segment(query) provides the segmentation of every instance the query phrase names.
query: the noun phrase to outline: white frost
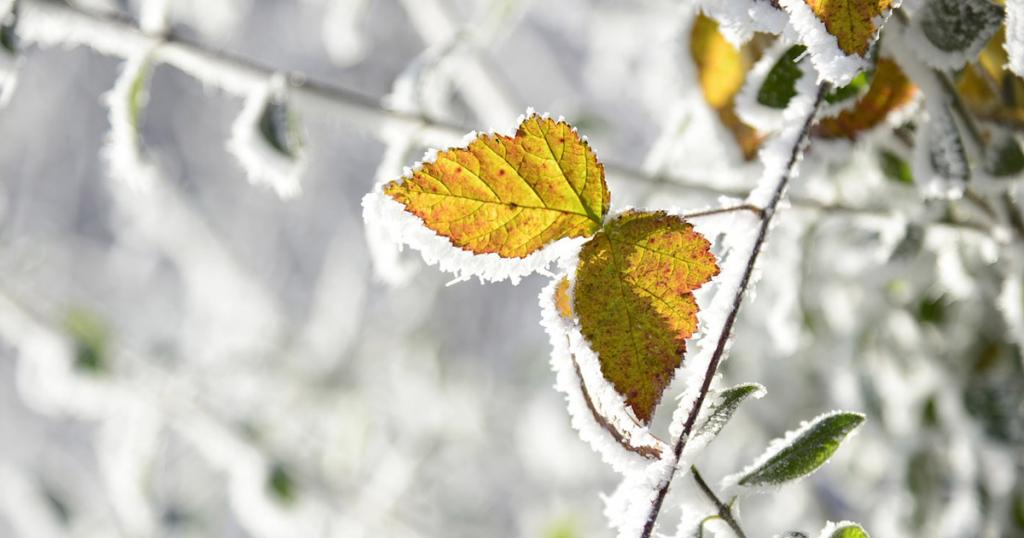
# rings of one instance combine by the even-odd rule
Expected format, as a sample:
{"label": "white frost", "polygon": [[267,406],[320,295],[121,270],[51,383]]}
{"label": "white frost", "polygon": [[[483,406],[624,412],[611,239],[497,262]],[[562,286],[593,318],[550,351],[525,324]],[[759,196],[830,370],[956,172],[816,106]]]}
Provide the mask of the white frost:
{"label": "white frost", "polygon": [[[781,128],[786,122],[786,117],[792,117],[791,113],[787,114],[785,109],[779,109],[766,106],[758,102],[758,95],[769,73],[782,56],[793,45],[784,40],[779,40],[770,47],[747,74],[744,84],[736,99],[736,112],[745,123],[762,132],[772,132]],[[803,74],[795,83],[796,94],[787,106],[803,111],[812,106],[817,92],[816,73],[801,57],[795,64]]]}
{"label": "white frost", "polygon": [[738,47],[750,40],[754,33],[761,32],[778,35],[785,30],[787,23],[787,18],[784,12],[772,6],[768,0],[701,0],[699,6],[702,11],[718,23],[720,32],[731,44]]}
{"label": "white frost", "polygon": [[[151,67],[149,50],[145,50],[131,57],[125,62],[113,88],[105,94],[104,99],[107,105],[110,130],[101,152],[107,163],[111,177],[124,183],[134,189],[148,189],[158,180],[156,168],[144,154],[132,108],[136,105],[140,111],[144,108],[148,93],[146,86],[149,82],[141,79],[148,78]],[[133,97],[133,91],[139,91],[137,95]],[[137,84],[142,84],[141,88],[137,88]],[[133,99],[137,100],[133,106]]]}
{"label": "white frost", "polygon": [[1024,76],[1024,0],[1007,0],[1005,5],[1006,13],[1005,21],[1006,35],[1004,46],[1009,58],[1008,66],[1011,71],[1019,76]]}
{"label": "white frost", "polygon": [[[818,18],[804,0],[779,0],[779,4],[790,14],[790,23],[800,37],[800,41],[808,47],[812,63],[819,73],[819,78],[841,86],[849,83],[855,75],[869,66],[868,62],[863,56],[846,54],[839,47],[836,37],[829,33],[824,24]],[[879,29],[884,22],[885,17],[876,18],[873,22]]]}
{"label": "white frost", "polygon": [[231,136],[227,143],[227,148],[238,160],[244,169],[251,184],[268,186],[274,189],[278,196],[284,199],[295,197],[301,192],[300,178],[307,166],[307,152],[298,144],[289,144],[289,150],[295,154],[288,157],[272,146],[261,131],[261,122],[264,115],[269,113],[268,108],[274,103],[286,103],[286,81],[282,75],[276,75],[264,84],[252,89],[241,112],[232,127]]}

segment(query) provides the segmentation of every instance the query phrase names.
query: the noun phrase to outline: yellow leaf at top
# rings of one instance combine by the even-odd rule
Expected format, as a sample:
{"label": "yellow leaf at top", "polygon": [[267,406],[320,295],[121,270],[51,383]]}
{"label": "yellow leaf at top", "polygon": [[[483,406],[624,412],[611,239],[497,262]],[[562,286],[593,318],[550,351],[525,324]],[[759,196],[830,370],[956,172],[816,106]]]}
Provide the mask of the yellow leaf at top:
{"label": "yellow leaf at top", "polygon": [[561,238],[590,236],[600,228],[609,207],[609,195],[604,176],[604,168],[586,142],[567,123],[532,114],[521,122],[514,137],[488,134],[478,136],[466,147],[439,152],[434,162],[424,164],[409,177],[384,185],[384,192],[422,220],[426,226],[458,247],[477,254],[494,253],[506,258],[521,258]]}
{"label": "yellow leaf at top", "polygon": [[855,139],[858,135],[883,123],[890,113],[903,107],[910,103],[918,92],[917,88],[903,72],[895,61],[885,58],[880,58],[877,64],[867,91],[851,109],[845,110],[834,117],[822,119],[813,130],[815,135],[824,138],[840,138]]}
{"label": "yellow leaf at top", "polygon": [[839,47],[845,54],[862,56],[866,55],[879,29],[875,22],[890,10],[893,4],[892,0],[804,0],[832,36],[836,37]]}
{"label": "yellow leaf at top", "polygon": [[638,420],[648,424],[675,369],[681,364],[686,339],[696,331],[698,306],[692,292],[710,280],[719,270],[709,242],[681,218],[661,212],[628,211],[613,220],[584,245],[580,253],[573,296],[573,310],[579,319],[581,331],[597,354],[603,374],[626,400]]}
{"label": "yellow leaf at top", "polygon": [[735,111],[735,98],[741,89],[747,73],[759,55],[758,44],[754,42],[738,50],[720,33],[717,22],[703,15],[698,15],[694,23],[690,44],[691,54],[698,71],[701,88],[706,102],[718,115],[721,122],[732,134],[746,159],[753,159],[763,138],[756,130],[742,122]]}

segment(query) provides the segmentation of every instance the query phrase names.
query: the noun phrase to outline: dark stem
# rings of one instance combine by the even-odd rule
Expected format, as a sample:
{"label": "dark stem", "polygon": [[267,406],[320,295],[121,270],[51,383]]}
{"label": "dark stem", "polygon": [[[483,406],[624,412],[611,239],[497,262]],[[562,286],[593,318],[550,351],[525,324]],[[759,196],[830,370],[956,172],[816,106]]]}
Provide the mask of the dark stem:
{"label": "dark stem", "polygon": [[741,205],[724,207],[699,211],[682,215],[681,218],[686,219],[691,219],[733,212],[748,211],[760,217],[764,211],[759,207],[753,204],[743,204]]}
{"label": "dark stem", "polygon": [[697,485],[702,491],[715,505],[718,511],[717,515],[730,526],[738,538],[746,538],[746,535],[732,513],[731,506],[724,504],[716,495],[703,478],[695,466],[691,466],[691,472]]}
{"label": "dark stem", "polygon": [[770,201],[761,211],[759,229],[730,310],[717,340],[716,347],[706,370],[700,390],[674,447],[674,461],[668,475],[659,488],[643,529],[642,538],[651,538],[655,524],[675,473],[680,458],[698,415],[709,391],[712,380],[722,359],[743,299],[748,288],[758,258],[763,248],[776,209],[783,196],[815,122],[818,111],[830,85],[824,83],[819,85],[818,92],[813,108],[808,115],[792,149],[785,169],[774,190]]}

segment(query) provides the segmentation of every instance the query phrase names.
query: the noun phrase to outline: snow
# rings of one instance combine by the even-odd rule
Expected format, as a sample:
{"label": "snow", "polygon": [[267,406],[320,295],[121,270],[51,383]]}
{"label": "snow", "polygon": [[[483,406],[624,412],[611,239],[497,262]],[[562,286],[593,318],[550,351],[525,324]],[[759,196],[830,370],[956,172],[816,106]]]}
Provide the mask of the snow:
{"label": "snow", "polygon": [[751,39],[756,32],[761,32],[778,35],[783,33],[787,24],[787,18],[784,12],[775,8],[767,0],[733,0],[726,2],[718,0],[700,0],[698,6],[706,15],[718,22],[720,31],[727,40],[738,48]]}
{"label": "snow", "polygon": [[[744,84],[736,99],[736,112],[745,123],[762,132],[773,132],[781,128],[786,122],[786,118],[794,117],[793,112],[787,113],[785,109],[779,109],[766,106],[758,102],[758,94],[768,75],[779,59],[793,45],[785,40],[779,40],[766,50],[764,54],[747,74]],[[786,108],[794,107],[794,110],[804,111],[812,106],[817,94],[816,72],[801,58],[796,64],[803,74],[795,83],[796,94]]]}
{"label": "snow", "polygon": [[[980,31],[973,41],[961,50],[952,51],[939,49],[927,36],[924,30],[924,12],[940,2],[936,0],[925,5],[915,13],[911,24],[905,30],[906,43],[913,48],[917,57],[932,68],[943,70],[956,70],[975,60],[998,28],[998,24],[994,24],[989,31]],[[960,8],[960,13],[955,17],[963,17],[973,13],[968,3],[961,0],[955,0]],[[935,14],[936,18],[943,14]]]}

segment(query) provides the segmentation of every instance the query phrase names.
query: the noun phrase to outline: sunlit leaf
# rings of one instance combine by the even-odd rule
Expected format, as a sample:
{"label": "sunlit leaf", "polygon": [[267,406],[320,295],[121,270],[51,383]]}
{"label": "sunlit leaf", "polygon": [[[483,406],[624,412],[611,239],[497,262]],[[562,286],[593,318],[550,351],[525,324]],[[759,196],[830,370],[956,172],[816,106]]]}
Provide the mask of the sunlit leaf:
{"label": "sunlit leaf", "polygon": [[797,92],[796,83],[803,75],[803,70],[797,65],[796,60],[806,51],[806,47],[802,45],[795,45],[786,50],[769,71],[757,95],[757,101],[761,104],[772,108],[783,109],[787,106],[792,98],[796,96]]}
{"label": "sunlit leaf", "polygon": [[753,43],[738,49],[728,42],[720,32],[715,21],[703,15],[698,15],[693,26],[690,46],[691,54],[697,68],[703,96],[709,105],[718,115],[721,122],[732,134],[746,160],[754,159],[763,137],[754,129],[743,122],[735,112],[735,97],[741,89],[747,73],[760,54],[759,46]]}
{"label": "sunlit leaf", "polygon": [[573,299],[574,310],[580,321],[581,330],[600,360],[602,373],[625,398],[638,420],[647,424],[685,350],[685,341],[696,330],[698,306],[692,293],[718,273],[718,267],[708,241],[679,217],[660,212],[629,211],[618,216],[584,245],[580,253]]}
{"label": "sunlit leaf", "polygon": [[836,38],[840,50],[849,55],[866,56],[879,29],[876,21],[888,13],[893,4],[892,0],[804,0],[829,33]]}
{"label": "sunlit leaf", "polygon": [[835,453],[846,436],[864,422],[864,415],[850,412],[836,412],[818,417],[782,439],[774,441],[767,451],[751,469],[743,471],[736,481],[740,486],[759,487],[774,486],[798,479],[816,471]]}
{"label": "sunlit leaf", "polygon": [[880,58],[874,71],[868,91],[852,108],[843,111],[834,117],[822,119],[815,128],[815,135],[824,138],[841,138],[854,139],[861,133],[882,124],[890,113],[910,103],[917,93],[916,87],[893,60]]}
{"label": "sunlit leaf", "polygon": [[456,246],[474,253],[494,253],[507,258],[521,258],[561,238],[589,236],[599,229],[609,208],[609,194],[605,183],[603,167],[585,141],[566,122],[533,115],[522,121],[514,137],[489,134],[480,135],[465,148],[451,149],[438,153],[434,162],[424,164],[409,177],[386,185],[383,191],[421,219],[428,228],[447,238]]}

